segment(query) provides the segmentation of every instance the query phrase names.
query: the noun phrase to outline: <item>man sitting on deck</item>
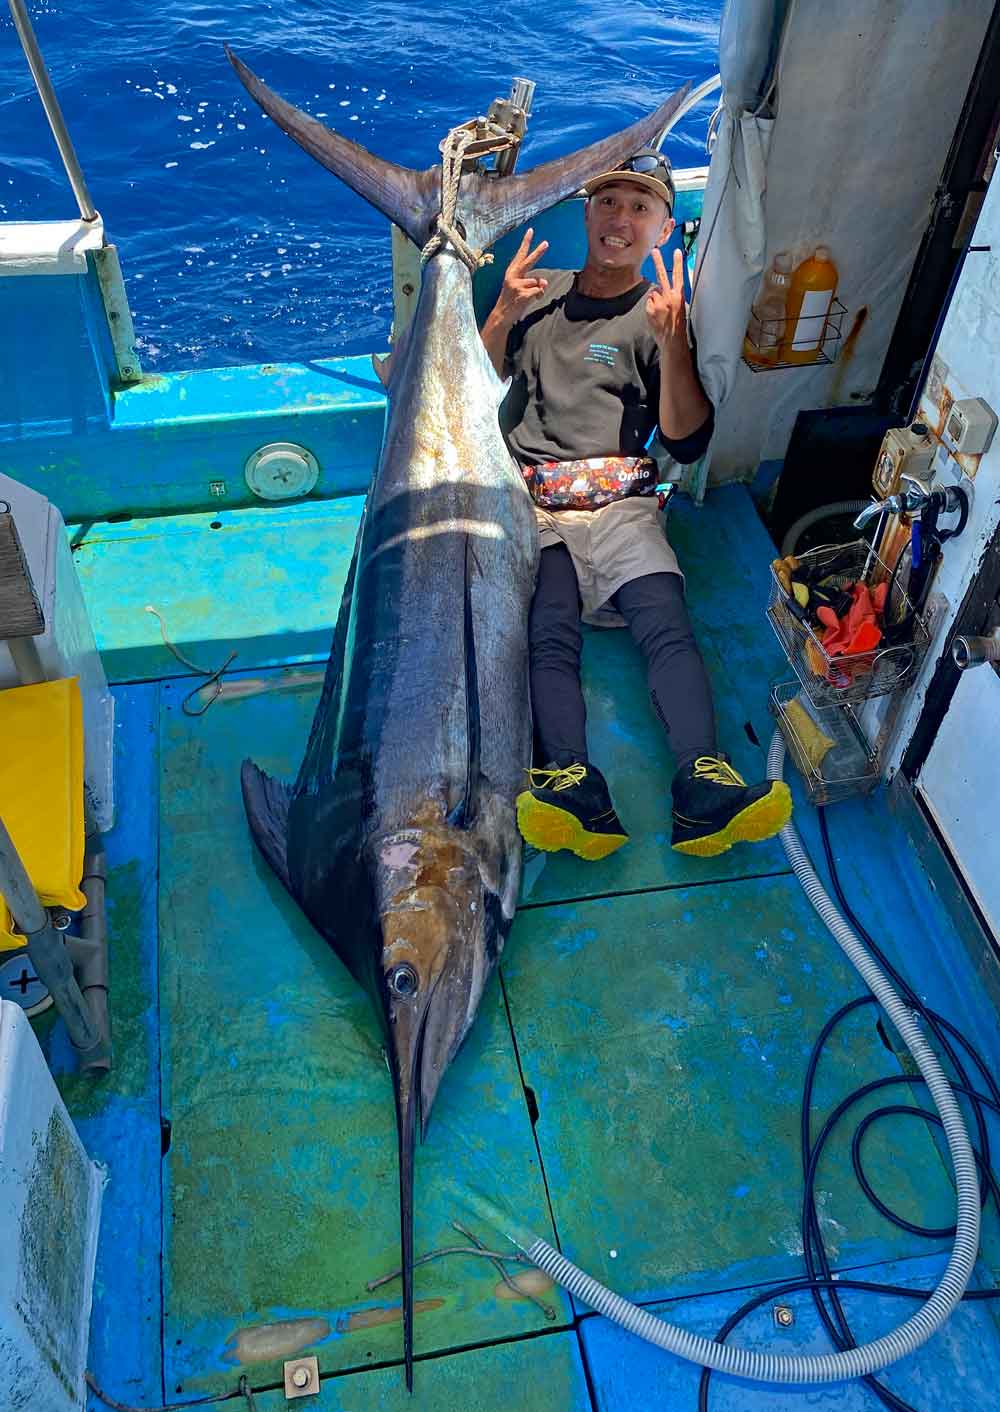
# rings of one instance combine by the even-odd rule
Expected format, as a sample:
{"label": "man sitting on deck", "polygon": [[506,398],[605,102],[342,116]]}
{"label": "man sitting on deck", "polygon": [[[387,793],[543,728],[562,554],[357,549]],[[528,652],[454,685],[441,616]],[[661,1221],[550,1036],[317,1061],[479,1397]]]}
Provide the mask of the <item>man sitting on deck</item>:
{"label": "man sitting on deck", "polygon": [[[651,699],[674,754],[672,847],[684,853],[713,857],[736,842],[768,839],[787,822],[792,808],[787,785],[777,781],[748,786],[717,747],[712,693],[685,607],[683,578],[658,516],[657,467],[645,450],[654,430],[673,459],[689,464],[705,453],[714,427],[714,411],[700,384],[687,334],[682,255],[676,252],[671,282],[658,249],[673,233],[674,186],[669,165],[661,153],[649,150],[589,183],[585,215],[588,255],[581,272],[534,269],[548,245],[532,248],[530,228],[506,271],[501,293],[481,332],[497,373],[514,377],[500,420],[535,501],[541,546],[540,567],[530,618],[531,701],[545,768],[530,771],[530,788],[518,797],[518,823],[526,842],[548,851],[567,848],[584,859],[602,858],[628,841],[605,780],[588,755],[580,673],[581,619],[599,625],[628,625],[646,660]],[[650,286],[640,271],[652,252],[659,283]]]}

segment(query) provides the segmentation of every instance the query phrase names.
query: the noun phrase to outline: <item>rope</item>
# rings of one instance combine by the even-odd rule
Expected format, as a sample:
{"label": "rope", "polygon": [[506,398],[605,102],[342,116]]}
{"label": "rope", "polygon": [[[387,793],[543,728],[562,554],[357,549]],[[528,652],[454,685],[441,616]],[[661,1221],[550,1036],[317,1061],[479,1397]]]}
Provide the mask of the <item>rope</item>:
{"label": "rope", "polygon": [[460,182],[466,149],[477,140],[474,132],[467,128],[457,128],[450,131],[445,143],[442,160],[441,209],[436,219],[434,232],[420,254],[424,264],[447,243],[451,244],[461,259],[473,273],[481,266],[493,262],[493,256],[473,249],[455,227],[455,220]]}
{"label": "rope", "polygon": [[[165,646],[178,661],[196,675],[205,677],[206,681],[193,688],[182,700],[181,707],[184,714],[190,717],[202,716],[222,693],[222,677],[239,654],[233,650],[222,664],[213,670],[202,667],[190,660],[168,637],[163,616],[153,605],[146,605],[145,611],[155,616],[158,620],[162,639]],[[198,708],[189,706],[192,698],[214,686],[214,694]]]}

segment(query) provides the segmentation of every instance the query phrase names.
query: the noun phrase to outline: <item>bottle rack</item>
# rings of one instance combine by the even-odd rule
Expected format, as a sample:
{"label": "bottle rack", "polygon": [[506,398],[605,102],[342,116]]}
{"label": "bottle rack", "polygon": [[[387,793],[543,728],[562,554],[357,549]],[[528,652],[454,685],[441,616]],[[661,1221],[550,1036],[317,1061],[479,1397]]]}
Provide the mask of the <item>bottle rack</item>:
{"label": "bottle rack", "polygon": [[[760,319],[752,310],[743,345],[748,345],[759,353],[762,362],[755,362],[744,353],[743,360],[754,373],[761,373],[796,367],[809,367],[833,362],[843,337],[843,320],[847,310],[835,296],[827,313],[803,317],[793,320],[788,318]],[[789,356],[793,333],[805,326],[803,333],[809,340],[815,338],[817,345],[814,356],[793,358]]]}

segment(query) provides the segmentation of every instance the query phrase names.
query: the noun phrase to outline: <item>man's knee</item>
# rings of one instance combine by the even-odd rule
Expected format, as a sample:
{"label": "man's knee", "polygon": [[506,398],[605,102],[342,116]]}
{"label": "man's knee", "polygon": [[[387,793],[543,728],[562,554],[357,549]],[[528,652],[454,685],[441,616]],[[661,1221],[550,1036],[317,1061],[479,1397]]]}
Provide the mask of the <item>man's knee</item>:
{"label": "man's knee", "polygon": [[679,574],[664,572],[642,576],[623,586],[616,595],[616,606],[626,619],[633,637],[646,655],[683,648],[698,649],[684,599],[683,582]]}
{"label": "man's knee", "polygon": [[579,615],[564,614],[553,610],[552,605],[546,605],[546,610],[541,613],[532,612],[529,635],[529,655],[532,668],[549,665],[575,665],[579,663],[582,644]]}

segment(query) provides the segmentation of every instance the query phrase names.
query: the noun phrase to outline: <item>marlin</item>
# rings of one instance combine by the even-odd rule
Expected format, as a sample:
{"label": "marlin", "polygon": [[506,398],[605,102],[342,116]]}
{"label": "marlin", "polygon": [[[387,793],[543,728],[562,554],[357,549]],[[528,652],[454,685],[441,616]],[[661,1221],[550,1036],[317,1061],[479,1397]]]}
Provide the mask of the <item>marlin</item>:
{"label": "marlin", "polygon": [[[406,1384],[413,1389],[413,1181],[416,1131],[424,1133],[442,1078],[473,1022],[513,920],[520,885],[521,847],[513,805],[531,762],[532,732],[528,678],[527,625],[539,551],[530,495],[498,429],[498,409],[506,390],[481,344],[473,308],[472,273],[447,238],[427,262],[409,335],[393,362],[383,449],[366,499],[320,698],[298,779],[290,788],[245,761],[241,786],[252,836],[277,876],[372,1000],[382,1026],[396,1101]],[[523,174],[499,178],[471,170],[460,179],[456,223],[467,246],[479,251],[657,139],[686,95],[685,87],[649,116],[618,134]],[[441,167],[418,172],[381,159],[278,97],[227,49],[229,58],[249,93],[285,133],[424,248],[441,212]]]}

